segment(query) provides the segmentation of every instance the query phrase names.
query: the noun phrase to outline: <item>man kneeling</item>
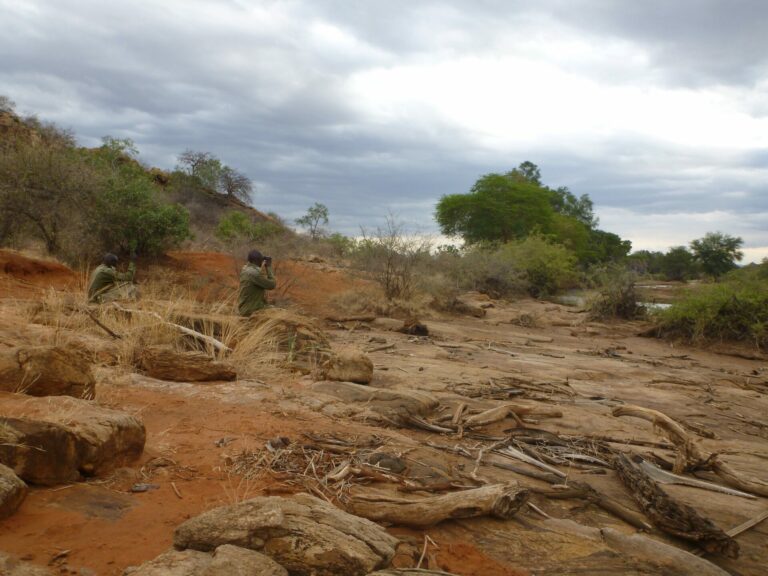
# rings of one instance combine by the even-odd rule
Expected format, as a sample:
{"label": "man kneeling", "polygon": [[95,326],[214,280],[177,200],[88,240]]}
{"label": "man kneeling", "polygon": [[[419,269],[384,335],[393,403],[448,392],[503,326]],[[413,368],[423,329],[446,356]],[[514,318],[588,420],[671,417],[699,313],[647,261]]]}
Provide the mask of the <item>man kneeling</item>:
{"label": "man kneeling", "polygon": [[92,273],[88,292],[88,300],[92,303],[103,303],[125,299],[136,299],[138,295],[138,290],[132,282],[136,271],[135,263],[131,260],[127,272],[121,273],[116,270],[118,258],[115,254],[108,253],[104,256],[103,261]]}
{"label": "man kneeling", "polygon": [[241,270],[238,309],[239,314],[246,317],[267,306],[266,291],[276,288],[276,282],[272,268],[272,258],[263,256],[258,250],[251,250],[248,255],[248,261]]}

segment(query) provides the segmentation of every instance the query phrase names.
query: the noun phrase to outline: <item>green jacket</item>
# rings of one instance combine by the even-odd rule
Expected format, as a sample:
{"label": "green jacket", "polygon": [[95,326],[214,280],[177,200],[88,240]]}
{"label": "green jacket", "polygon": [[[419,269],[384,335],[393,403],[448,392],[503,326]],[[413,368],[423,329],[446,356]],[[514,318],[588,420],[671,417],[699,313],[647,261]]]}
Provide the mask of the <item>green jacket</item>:
{"label": "green jacket", "polygon": [[256,311],[262,309],[267,305],[265,291],[274,289],[276,286],[276,281],[271,266],[266,267],[266,276],[259,267],[249,262],[242,268],[240,276],[240,284],[238,306],[238,311],[241,316],[249,316]]}
{"label": "green jacket", "polygon": [[98,302],[101,295],[107,292],[119,284],[119,282],[131,282],[134,277],[136,269],[134,262],[130,262],[127,272],[123,273],[118,272],[115,268],[101,264],[94,270],[91,276],[88,292],[88,298],[89,302]]}

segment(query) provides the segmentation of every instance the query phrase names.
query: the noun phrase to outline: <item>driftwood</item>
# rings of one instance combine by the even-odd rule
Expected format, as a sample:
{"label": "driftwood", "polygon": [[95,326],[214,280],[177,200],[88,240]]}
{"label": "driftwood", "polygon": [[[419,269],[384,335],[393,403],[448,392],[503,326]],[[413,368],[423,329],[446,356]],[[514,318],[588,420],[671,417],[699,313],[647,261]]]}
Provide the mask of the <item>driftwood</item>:
{"label": "driftwood", "polygon": [[559,410],[547,407],[519,404],[504,404],[469,417],[464,420],[464,427],[469,428],[483,426],[503,420],[509,416],[513,416],[518,421],[520,416],[531,415],[543,418],[561,418],[563,413]]}
{"label": "driftwood", "polygon": [[644,473],[657,482],[664,484],[673,484],[684,485],[741,497],[752,499],[757,499],[754,495],[744,492],[732,489],[708,482],[675,474],[662,469],[644,460],[640,464]]}
{"label": "driftwood", "polygon": [[149,376],[157,379],[169,381],[192,382],[217,381],[231,381],[236,379],[237,375],[236,371],[230,363],[214,360],[204,353],[198,352],[177,352],[170,348],[159,346],[151,346],[143,348],[136,353],[135,364]]}
{"label": "driftwood", "polygon": [[351,513],[378,522],[386,522],[391,524],[419,528],[429,527],[445,520],[489,515],[493,517],[505,519],[511,518],[528,500],[529,492],[515,483],[493,485],[416,500],[396,499],[356,496],[351,499],[349,509]]}
{"label": "driftwood", "polygon": [[638,462],[643,460],[637,456],[631,458],[623,454],[618,454],[614,460],[614,465],[619,477],[636,500],[643,511],[659,529],[669,534],[698,543],[707,552],[724,554],[734,558],[738,556],[739,546],[735,541],[708,519],[699,515],[694,509],[677,501],[664,491],[662,487],[645,472]]}
{"label": "driftwood", "polygon": [[[626,508],[614,500],[602,494],[589,484],[581,481],[571,481],[567,490],[549,491],[537,489],[536,491],[548,497],[561,498],[574,498],[585,499],[590,502],[613,514],[633,526],[640,529],[648,529],[649,525],[642,516],[631,510]],[[507,462],[491,460],[480,461],[480,465],[492,466],[552,484],[561,484],[564,477],[552,473],[535,470]],[[469,452],[461,447],[440,445],[427,441],[428,446],[461,455],[467,458],[474,458]]]}
{"label": "driftwood", "polygon": [[746,531],[759,524],[768,518],[768,510],[764,510],[762,513],[727,531],[726,532],[729,536],[734,537]]}
{"label": "driftwood", "polygon": [[712,470],[727,484],[740,490],[762,496],[768,497],[768,484],[760,480],[741,476],[728,465],[721,461],[716,454],[709,454],[701,450],[681,425],[667,415],[655,410],[629,405],[624,405],[613,410],[613,416],[634,416],[652,422],[657,428],[661,429],[678,449],[674,470],[677,475],[685,471],[704,468]]}

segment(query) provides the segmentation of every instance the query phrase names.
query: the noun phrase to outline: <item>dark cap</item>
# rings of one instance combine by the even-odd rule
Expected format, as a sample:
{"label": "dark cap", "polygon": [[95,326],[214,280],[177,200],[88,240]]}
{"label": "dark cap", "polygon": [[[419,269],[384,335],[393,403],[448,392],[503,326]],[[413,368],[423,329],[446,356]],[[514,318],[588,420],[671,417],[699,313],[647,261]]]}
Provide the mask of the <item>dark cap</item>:
{"label": "dark cap", "polygon": [[118,262],[118,258],[115,254],[111,253],[108,253],[104,255],[103,260],[103,264],[107,266],[112,267],[116,266]]}
{"label": "dark cap", "polygon": [[265,260],[263,255],[260,251],[253,249],[248,254],[248,261],[252,263],[260,265]]}

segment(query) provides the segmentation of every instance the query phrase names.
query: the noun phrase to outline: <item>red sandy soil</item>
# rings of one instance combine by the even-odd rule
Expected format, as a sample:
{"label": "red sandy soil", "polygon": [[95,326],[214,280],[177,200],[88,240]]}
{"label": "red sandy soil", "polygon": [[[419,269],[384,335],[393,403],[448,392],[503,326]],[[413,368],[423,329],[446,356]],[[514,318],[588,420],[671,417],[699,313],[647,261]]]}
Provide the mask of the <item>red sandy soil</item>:
{"label": "red sandy soil", "polygon": [[0,250],[0,297],[15,297],[24,298],[36,295],[48,288],[59,290],[72,289],[77,283],[77,275],[69,268],[57,262],[30,257],[18,252],[9,250]]}

